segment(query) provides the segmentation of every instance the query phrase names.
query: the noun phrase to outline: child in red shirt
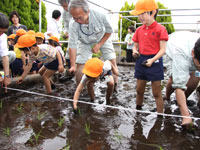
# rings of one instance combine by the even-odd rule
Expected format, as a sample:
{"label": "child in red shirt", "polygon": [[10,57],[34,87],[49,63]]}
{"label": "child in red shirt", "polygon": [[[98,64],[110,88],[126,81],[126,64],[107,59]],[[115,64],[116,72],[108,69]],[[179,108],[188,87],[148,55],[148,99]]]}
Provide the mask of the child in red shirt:
{"label": "child in red shirt", "polygon": [[139,0],[136,4],[135,9],[130,13],[133,15],[138,15],[139,19],[143,25],[138,28],[135,33],[133,39],[134,43],[133,52],[133,56],[139,56],[139,57],[136,62],[135,69],[135,78],[137,78],[137,84],[136,109],[142,109],[142,106],[144,95],[146,83],[147,81],[151,81],[152,85],[152,91],[156,101],[157,111],[159,113],[163,113],[163,100],[161,92],[161,82],[164,78],[164,74],[162,56],[164,55],[166,47],[166,42],[168,39],[168,35],[167,31],[164,26],[158,24],[155,20],[158,10],[158,8],[157,3],[153,0]]}

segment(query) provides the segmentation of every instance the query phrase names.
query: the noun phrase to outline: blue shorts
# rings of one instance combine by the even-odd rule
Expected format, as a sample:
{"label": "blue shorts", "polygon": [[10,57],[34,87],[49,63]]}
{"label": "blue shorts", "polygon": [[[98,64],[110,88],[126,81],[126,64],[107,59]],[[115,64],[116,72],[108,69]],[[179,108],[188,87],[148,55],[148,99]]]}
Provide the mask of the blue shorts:
{"label": "blue shorts", "polygon": [[164,79],[164,74],[163,61],[162,57],[158,60],[153,63],[151,67],[147,67],[142,65],[142,63],[146,60],[154,57],[156,55],[140,55],[140,57],[136,60],[135,69],[135,75],[134,77],[141,80],[154,81],[159,81]]}
{"label": "blue shorts", "polygon": [[[50,69],[48,70],[53,70],[57,71],[58,70],[59,62],[58,64],[58,59],[56,58],[55,60],[49,63],[44,64],[45,68]],[[64,61],[62,55],[60,54],[61,56],[62,62],[64,65]]]}
{"label": "blue shorts", "polygon": [[30,71],[31,72],[38,70],[37,69],[37,64],[38,63],[34,62]]}

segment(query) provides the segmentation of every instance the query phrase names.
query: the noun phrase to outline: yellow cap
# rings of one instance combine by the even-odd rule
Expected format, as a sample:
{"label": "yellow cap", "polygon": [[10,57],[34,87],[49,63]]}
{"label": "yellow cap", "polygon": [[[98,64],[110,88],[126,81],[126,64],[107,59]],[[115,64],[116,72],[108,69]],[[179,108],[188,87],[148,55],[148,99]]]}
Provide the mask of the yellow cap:
{"label": "yellow cap", "polygon": [[132,15],[137,15],[141,14],[145,12],[147,12],[158,9],[158,6],[156,2],[154,1],[156,0],[138,0],[135,6],[135,9],[129,13]]}
{"label": "yellow cap", "polygon": [[10,34],[12,35],[8,36],[8,39],[15,39],[16,34],[15,36],[15,34]]}
{"label": "yellow cap", "polygon": [[42,38],[44,41],[44,34],[41,32],[37,32],[35,35],[35,37]]}
{"label": "yellow cap", "polygon": [[91,77],[95,77],[94,78],[99,76],[102,72],[103,68],[103,63],[100,59],[96,58],[92,58],[88,60],[85,64],[82,72],[87,75]]}
{"label": "yellow cap", "polygon": [[35,36],[28,34],[24,34],[26,35],[22,35],[18,40],[17,44],[14,46],[17,48],[21,48],[30,47],[36,43],[36,39]]}

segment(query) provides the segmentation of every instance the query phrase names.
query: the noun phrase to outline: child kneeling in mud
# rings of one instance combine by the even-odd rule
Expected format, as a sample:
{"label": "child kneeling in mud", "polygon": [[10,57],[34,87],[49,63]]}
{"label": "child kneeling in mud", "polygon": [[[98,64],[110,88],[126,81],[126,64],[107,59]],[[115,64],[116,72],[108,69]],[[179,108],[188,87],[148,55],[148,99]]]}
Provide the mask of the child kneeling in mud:
{"label": "child kneeling in mud", "polygon": [[112,64],[109,60],[108,60],[104,62],[97,58],[90,58],[85,64],[82,72],[83,72],[84,75],[83,75],[81,80],[75,92],[74,97],[73,108],[75,113],[77,113],[78,108],[77,105],[79,97],[80,94],[83,89],[84,86],[87,85],[88,92],[90,97],[91,101],[94,101],[94,95],[95,97],[93,86],[94,88],[94,83],[99,79],[105,79],[106,83],[107,83],[106,100],[106,104],[109,104],[110,102],[110,96],[112,95],[114,87],[114,80],[112,75],[112,71],[116,76],[118,72],[117,70]]}
{"label": "child kneeling in mud", "polygon": [[25,68],[23,73],[18,80],[18,83],[22,83],[22,82],[26,76],[29,72],[31,68],[34,61],[37,60],[41,61],[44,65],[42,67],[39,71],[39,72],[42,77],[48,94],[50,94],[52,93],[51,82],[51,76],[58,70],[59,72],[63,72],[64,70],[63,61],[60,53],[53,47],[47,44],[37,45],[35,36],[27,34],[21,36],[15,46],[25,53],[25,54],[29,55],[28,65]]}

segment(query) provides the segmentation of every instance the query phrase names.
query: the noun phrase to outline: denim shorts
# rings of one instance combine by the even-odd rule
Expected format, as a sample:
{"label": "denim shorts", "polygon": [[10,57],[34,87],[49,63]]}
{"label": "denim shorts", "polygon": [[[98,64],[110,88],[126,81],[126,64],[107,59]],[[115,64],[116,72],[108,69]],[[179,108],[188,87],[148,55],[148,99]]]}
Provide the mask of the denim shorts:
{"label": "denim shorts", "polygon": [[164,74],[163,61],[162,57],[158,60],[153,63],[151,67],[147,67],[142,65],[142,63],[148,59],[150,59],[154,57],[156,55],[140,55],[140,57],[136,60],[135,69],[135,75],[134,77],[141,80],[154,81],[159,81],[164,79]]}

